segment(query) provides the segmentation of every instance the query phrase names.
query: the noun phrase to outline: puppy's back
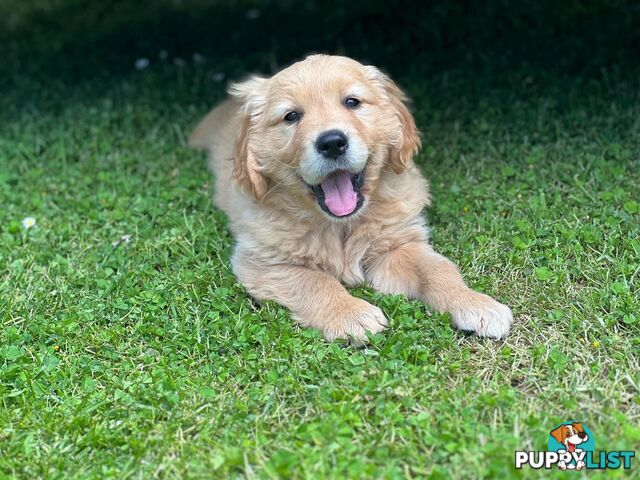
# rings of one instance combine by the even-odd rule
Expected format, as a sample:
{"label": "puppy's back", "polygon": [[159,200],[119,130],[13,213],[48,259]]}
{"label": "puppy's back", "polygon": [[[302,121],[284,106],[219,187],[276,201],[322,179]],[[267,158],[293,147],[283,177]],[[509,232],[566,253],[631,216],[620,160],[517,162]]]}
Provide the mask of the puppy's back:
{"label": "puppy's back", "polygon": [[234,150],[236,138],[240,123],[238,102],[231,99],[227,99],[217,106],[202,119],[189,138],[188,145],[194,148],[207,150],[209,154],[210,167],[215,177],[215,190],[214,201],[219,208],[227,211],[227,201],[231,193]]}
{"label": "puppy's back", "polygon": [[233,133],[232,122],[238,118],[239,105],[232,99],[226,99],[207,114],[198,124],[190,136],[188,143],[193,148],[210,150],[214,144],[220,143],[221,136]]}

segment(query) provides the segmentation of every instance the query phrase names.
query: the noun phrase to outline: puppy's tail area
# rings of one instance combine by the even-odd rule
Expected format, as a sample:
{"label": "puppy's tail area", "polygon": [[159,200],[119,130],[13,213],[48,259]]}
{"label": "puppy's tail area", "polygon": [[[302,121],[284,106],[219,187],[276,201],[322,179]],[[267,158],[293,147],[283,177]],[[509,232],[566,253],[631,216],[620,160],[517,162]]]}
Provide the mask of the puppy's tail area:
{"label": "puppy's tail area", "polygon": [[188,145],[193,148],[206,150],[211,149],[224,130],[228,127],[230,120],[236,116],[238,108],[236,103],[230,100],[226,100],[211,111],[202,119],[191,134],[188,141]]}
{"label": "puppy's tail area", "polygon": [[205,116],[196,127],[191,134],[188,140],[188,145],[193,148],[198,149],[209,149],[213,140],[215,125],[214,117],[215,109]]}

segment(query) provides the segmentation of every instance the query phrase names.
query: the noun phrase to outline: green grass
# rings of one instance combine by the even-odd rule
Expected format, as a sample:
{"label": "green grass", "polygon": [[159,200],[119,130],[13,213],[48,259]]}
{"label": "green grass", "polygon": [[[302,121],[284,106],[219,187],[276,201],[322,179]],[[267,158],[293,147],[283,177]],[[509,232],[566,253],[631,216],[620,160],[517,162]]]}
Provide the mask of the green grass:
{"label": "green grass", "polygon": [[[431,7],[423,17],[409,13],[390,26],[382,6],[354,5],[355,27],[343,7],[319,19],[312,5],[291,9],[262,6],[259,20],[246,19],[246,3],[218,9],[199,2],[117,3],[110,8],[52,1],[1,2],[0,78],[0,477],[35,478],[389,477],[490,478],[514,476],[514,450],[545,450],[549,430],[562,420],[584,420],[594,433],[598,450],[640,449],[640,80],[634,49],[638,12],[630,3],[595,4],[590,10],[568,2],[565,10],[547,13],[526,2],[509,16],[498,3],[466,16],[455,7]],[[389,71],[410,94],[426,146],[416,160],[432,183],[433,205],[427,212],[436,248],[458,263],[469,284],[511,306],[517,322],[506,342],[493,342],[466,337],[450,327],[448,315],[431,314],[423,304],[361,288],[353,293],[381,306],[391,321],[389,329],[361,351],[325,343],[317,333],[293,326],[288,311],[273,303],[256,307],[230,271],[231,238],[225,216],[211,205],[211,181],[202,155],[185,148],[189,128],[224,94],[225,83],[212,78],[217,71],[237,79],[251,71],[269,72],[310,50],[336,51],[367,59]],[[150,68],[137,72],[132,64],[143,55],[151,60]],[[24,230],[20,221],[35,216],[37,226]],[[207,56],[205,65],[190,60],[194,51]],[[183,68],[172,63],[177,55],[187,62]],[[520,475],[531,479],[541,474],[523,470]],[[636,459],[631,474],[640,475]]]}

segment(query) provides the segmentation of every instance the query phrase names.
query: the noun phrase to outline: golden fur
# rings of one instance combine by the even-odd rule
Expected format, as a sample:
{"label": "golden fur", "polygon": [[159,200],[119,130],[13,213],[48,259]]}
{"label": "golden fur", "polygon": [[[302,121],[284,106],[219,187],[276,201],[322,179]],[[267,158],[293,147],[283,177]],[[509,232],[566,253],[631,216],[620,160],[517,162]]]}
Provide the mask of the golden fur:
{"label": "golden fur", "polygon": [[[454,325],[482,336],[501,338],[507,334],[513,317],[507,307],[465,285],[455,265],[431,248],[422,211],[429,202],[428,184],[411,160],[420,146],[420,136],[401,90],[376,68],[339,56],[314,55],[289,67],[270,78],[255,77],[231,87],[230,97],[205,117],[190,137],[190,145],[208,150],[215,179],[215,204],[227,213],[236,242],[232,263],[235,274],[256,300],[271,299],[289,308],[299,324],[319,329],[327,339],[348,338],[357,342],[367,341],[365,332],[380,333],[388,321],[379,308],[349,294],[343,285],[354,286],[367,282],[380,292],[403,294],[423,301],[440,311],[451,311]],[[349,218],[333,218],[324,212],[307,184],[319,183],[317,159],[309,152],[319,132],[339,127],[349,134],[349,148],[365,160],[364,205]],[[293,107],[304,113],[295,125],[284,122],[282,117]],[[344,95],[357,95],[361,103],[357,109],[344,108]]]}

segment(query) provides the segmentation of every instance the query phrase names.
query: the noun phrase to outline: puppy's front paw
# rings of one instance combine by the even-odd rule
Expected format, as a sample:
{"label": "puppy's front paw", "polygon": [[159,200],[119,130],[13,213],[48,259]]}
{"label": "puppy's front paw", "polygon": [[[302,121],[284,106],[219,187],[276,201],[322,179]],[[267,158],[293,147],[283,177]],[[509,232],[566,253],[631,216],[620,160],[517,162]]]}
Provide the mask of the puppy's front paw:
{"label": "puppy's front paw", "polygon": [[451,311],[454,325],[461,330],[472,332],[479,336],[495,339],[499,339],[503,338],[508,334],[513,318],[511,310],[506,306],[498,302],[489,296],[470,290],[468,290],[457,299]]}
{"label": "puppy's front paw", "polygon": [[366,331],[372,334],[378,333],[384,330],[387,324],[387,320],[381,309],[363,300],[354,297],[348,304],[333,312],[327,312],[328,317],[322,330],[325,337],[329,342],[339,338],[347,339],[351,342],[357,345],[362,345],[367,343]]}

